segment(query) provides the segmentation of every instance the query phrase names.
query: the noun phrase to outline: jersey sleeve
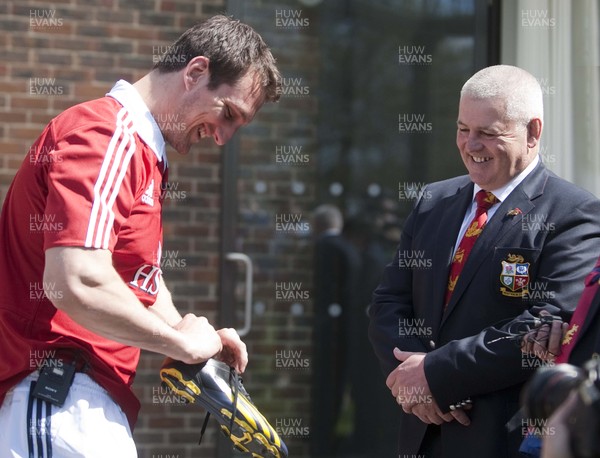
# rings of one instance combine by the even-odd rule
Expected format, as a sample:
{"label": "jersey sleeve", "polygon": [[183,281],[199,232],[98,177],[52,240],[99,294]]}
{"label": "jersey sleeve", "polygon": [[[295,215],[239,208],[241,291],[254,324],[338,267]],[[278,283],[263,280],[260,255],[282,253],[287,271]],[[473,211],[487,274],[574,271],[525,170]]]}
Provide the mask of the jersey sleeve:
{"label": "jersey sleeve", "polygon": [[126,122],[126,113],[122,109],[114,122],[95,122],[83,123],[79,120],[77,129],[62,134],[59,127],[55,128],[56,137],[52,138],[53,145],[38,145],[35,155],[51,155],[44,162],[47,168],[47,195],[44,220],[53,221],[55,230],[45,231],[44,240],[44,250],[58,246],[72,246],[113,250],[117,241],[119,229],[130,214],[135,198],[136,192],[132,170],[136,145],[136,141]]}

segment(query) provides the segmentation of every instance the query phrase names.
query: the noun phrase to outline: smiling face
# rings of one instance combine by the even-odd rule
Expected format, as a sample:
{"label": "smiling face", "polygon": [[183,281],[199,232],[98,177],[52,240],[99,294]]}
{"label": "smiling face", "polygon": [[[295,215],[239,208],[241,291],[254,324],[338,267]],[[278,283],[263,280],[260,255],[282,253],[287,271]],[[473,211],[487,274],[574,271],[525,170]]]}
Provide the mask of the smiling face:
{"label": "smiling face", "polygon": [[187,154],[191,146],[203,139],[212,137],[217,145],[224,145],[231,138],[238,128],[250,123],[263,102],[263,96],[258,85],[256,76],[253,72],[249,72],[245,75],[233,86],[222,84],[212,91],[208,87],[209,79],[208,62],[198,57],[196,62],[188,66],[183,74],[185,90],[177,104],[170,109],[175,113],[169,119],[177,119],[177,123],[163,123],[161,129],[166,141],[181,154]]}
{"label": "smiling face", "polygon": [[539,134],[530,135],[531,127],[535,120],[531,121],[529,127],[515,121],[506,120],[505,109],[501,99],[497,98],[489,99],[477,99],[464,95],[460,100],[456,142],[463,161],[468,171],[471,180],[482,188],[489,191],[497,189],[503,186],[525,169],[535,157],[537,153],[533,147],[537,145]]}

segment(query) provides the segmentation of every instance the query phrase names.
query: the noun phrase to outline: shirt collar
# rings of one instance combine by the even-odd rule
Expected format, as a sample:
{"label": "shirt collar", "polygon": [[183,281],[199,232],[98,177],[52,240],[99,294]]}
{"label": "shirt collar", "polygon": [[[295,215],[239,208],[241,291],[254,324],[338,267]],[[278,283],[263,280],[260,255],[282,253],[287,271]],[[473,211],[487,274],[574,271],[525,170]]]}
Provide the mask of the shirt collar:
{"label": "shirt collar", "polygon": [[141,138],[152,150],[161,163],[165,158],[165,166],[167,162],[166,160],[165,143],[164,138],[155,120],[144,101],[133,85],[124,80],[119,80],[106,95],[111,97],[118,101],[122,106],[126,108],[131,115],[136,131]]}
{"label": "shirt collar", "polygon": [[[518,185],[532,172],[539,162],[539,155],[536,154],[535,158],[532,161],[523,171],[503,186],[491,191],[497,199],[502,203]],[[478,184],[474,184],[473,195],[473,200],[477,192],[482,189]]]}

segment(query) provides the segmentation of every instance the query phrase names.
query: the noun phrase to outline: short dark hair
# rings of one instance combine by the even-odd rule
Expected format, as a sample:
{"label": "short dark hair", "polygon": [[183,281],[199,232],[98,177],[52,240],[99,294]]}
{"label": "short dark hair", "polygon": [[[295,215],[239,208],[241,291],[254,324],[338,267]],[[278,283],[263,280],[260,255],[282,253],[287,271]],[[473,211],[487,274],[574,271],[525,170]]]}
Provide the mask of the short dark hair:
{"label": "short dark hair", "polygon": [[217,15],[205,21],[195,25],[182,34],[173,45],[169,46],[167,50],[155,64],[153,68],[162,73],[174,72],[185,68],[192,58],[203,55],[209,59],[209,66],[210,76],[208,88],[214,90],[222,84],[233,85],[249,71],[257,72],[266,101],[278,101],[281,91],[281,76],[272,53],[262,38],[252,27],[232,18],[222,15]]}

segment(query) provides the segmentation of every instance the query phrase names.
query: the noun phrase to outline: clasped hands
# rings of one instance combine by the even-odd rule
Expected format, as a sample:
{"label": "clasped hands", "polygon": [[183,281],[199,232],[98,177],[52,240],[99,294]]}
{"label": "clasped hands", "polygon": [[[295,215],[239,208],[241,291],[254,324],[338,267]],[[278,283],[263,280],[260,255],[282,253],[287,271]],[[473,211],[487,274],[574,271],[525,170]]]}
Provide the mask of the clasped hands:
{"label": "clasped hands", "polygon": [[402,363],[387,376],[386,384],[392,394],[405,413],[416,415],[423,423],[440,425],[444,423],[456,420],[461,424],[467,426],[471,423],[464,409],[457,409],[444,414],[433,397],[428,385],[424,370],[425,353],[402,351],[395,347],[394,356]]}
{"label": "clasped hands", "polygon": [[[402,363],[387,376],[386,384],[394,397],[405,413],[415,415],[424,423],[437,425],[455,420],[466,426],[471,424],[466,412],[470,407],[452,410],[448,413],[443,413],[431,393],[424,371],[424,361],[426,354],[418,352],[407,352],[394,348],[394,356]],[[523,353],[533,354],[544,361],[553,361],[556,355],[560,354],[560,345],[567,329],[568,325],[557,318],[549,324],[544,324],[527,333],[522,340],[521,349]],[[551,316],[547,311],[541,311],[539,316]]]}

